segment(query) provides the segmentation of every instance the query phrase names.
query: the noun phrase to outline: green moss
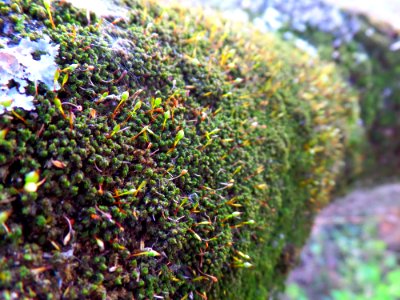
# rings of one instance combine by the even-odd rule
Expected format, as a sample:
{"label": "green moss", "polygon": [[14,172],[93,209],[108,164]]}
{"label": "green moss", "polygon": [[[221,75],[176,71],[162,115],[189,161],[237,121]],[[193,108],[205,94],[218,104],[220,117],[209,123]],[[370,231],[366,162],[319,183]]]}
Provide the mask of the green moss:
{"label": "green moss", "polygon": [[[400,143],[394,137],[399,131],[400,127],[398,119],[399,110],[400,88],[398,81],[400,74],[400,58],[397,51],[393,51],[392,46],[399,38],[399,32],[386,25],[378,25],[362,16],[352,16],[357,22],[359,29],[353,38],[349,41],[337,42],[338,37],[332,33],[322,32],[310,25],[305,32],[298,32],[294,30],[294,33],[317,47],[321,57],[327,60],[334,60],[338,67],[354,88],[358,90],[360,97],[360,114],[369,143],[364,145],[364,172],[366,177],[380,180],[384,177],[398,176],[399,156]],[[349,13],[341,12],[348,17]],[[293,31],[290,27],[284,30]]]}
{"label": "green moss", "polygon": [[[179,8],[169,9],[146,3],[128,2],[130,9],[129,19],[100,18],[90,15],[90,25],[85,13],[64,2],[54,3],[51,11],[56,27],[43,15],[41,1],[15,1],[20,11],[0,3],[1,18],[12,27],[7,37],[17,40],[24,35],[41,38],[38,28],[60,47],[57,63],[60,67],[60,85],[66,73],[69,77],[60,91],[52,92],[39,84],[35,111],[3,114],[6,135],[2,143],[1,188],[2,209],[10,212],[0,242],[0,274],[7,279],[0,282],[4,297],[14,292],[21,298],[125,298],[146,299],[156,296],[173,299],[201,298],[264,299],[279,288],[291,262],[292,251],[305,240],[313,213],[327,202],[340,172],[349,129],[355,117],[355,97],[336,74],[334,68],[293,49],[273,36],[264,36],[253,29],[230,26],[216,17]],[[25,175],[34,170],[39,174],[35,193],[23,189]],[[26,21],[22,29],[10,21],[22,15]],[[122,96],[127,90],[130,96],[122,101]],[[29,261],[20,253],[29,254]]]}

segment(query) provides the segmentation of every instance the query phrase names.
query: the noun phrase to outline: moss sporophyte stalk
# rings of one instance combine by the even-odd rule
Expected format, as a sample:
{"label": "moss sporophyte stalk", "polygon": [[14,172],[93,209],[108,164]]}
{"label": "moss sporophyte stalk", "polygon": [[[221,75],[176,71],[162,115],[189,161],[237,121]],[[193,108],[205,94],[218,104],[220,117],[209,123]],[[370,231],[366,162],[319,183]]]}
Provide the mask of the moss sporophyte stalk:
{"label": "moss sporophyte stalk", "polygon": [[[343,156],[355,112],[356,97],[335,72],[335,68],[292,48],[272,35],[264,35],[248,25],[230,24],[218,16],[179,7],[162,7],[150,1],[122,1],[116,7],[127,14],[99,16],[88,10],[76,8],[66,1],[16,1],[0,1],[0,58],[8,54],[9,60],[0,60],[0,119],[0,294],[7,299],[262,299],[275,294],[282,282],[286,271],[285,248],[302,245],[309,230],[311,215],[327,202],[343,165]],[[29,45],[26,56],[21,45]]]}

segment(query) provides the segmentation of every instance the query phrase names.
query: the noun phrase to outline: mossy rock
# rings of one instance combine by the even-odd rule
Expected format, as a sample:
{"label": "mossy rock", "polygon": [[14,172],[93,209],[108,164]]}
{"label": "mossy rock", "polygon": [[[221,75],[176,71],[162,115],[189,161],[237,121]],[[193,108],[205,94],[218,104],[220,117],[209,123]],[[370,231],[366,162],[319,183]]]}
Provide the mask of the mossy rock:
{"label": "mossy rock", "polygon": [[[34,72],[27,66],[24,74],[2,86],[3,90],[19,88],[17,96],[32,100],[35,109],[28,111],[4,102],[0,133],[0,282],[1,296],[6,299],[206,299],[264,299],[279,290],[296,250],[307,237],[313,214],[327,202],[343,167],[343,156],[357,117],[356,97],[336,73],[335,68],[294,49],[273,36],[260,34],[253,28],[239,24],[229,24],[218,17],[179,8],[164,8],[151,3],[130,1],[120,5],[129,9],[127,17],[100,17],[75,8],[64,0],[47,7],[40,1],[0,1],[2,49],[13,52],[22,40],[35,41],[57,49],[54,91],[41,81],[33,82]],[[36,49],[33,58],[45,62],[44,53]],[[12,59],[1,65],[12,68]],[[21,91],[21,84],[29,84]]]}

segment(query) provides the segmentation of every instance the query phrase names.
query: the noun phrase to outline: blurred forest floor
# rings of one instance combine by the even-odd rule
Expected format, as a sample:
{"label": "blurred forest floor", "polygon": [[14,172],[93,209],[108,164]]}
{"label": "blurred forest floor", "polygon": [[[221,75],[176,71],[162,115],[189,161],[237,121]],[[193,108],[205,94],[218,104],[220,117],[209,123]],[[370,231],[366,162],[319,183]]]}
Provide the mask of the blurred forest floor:
{"label": "blurred forest floor", "polygon": [[314,224],[312,233],[308,242],[301,252],[299,264],[289,275],[285,299],[294,299],[298,300],[307,299],[315,300],[330,299],[338,300],[357,299],[391,300],[400,299],[400,184],[388,184],[373,188],[356,190],[343,198],[338,199],[319,214]]}

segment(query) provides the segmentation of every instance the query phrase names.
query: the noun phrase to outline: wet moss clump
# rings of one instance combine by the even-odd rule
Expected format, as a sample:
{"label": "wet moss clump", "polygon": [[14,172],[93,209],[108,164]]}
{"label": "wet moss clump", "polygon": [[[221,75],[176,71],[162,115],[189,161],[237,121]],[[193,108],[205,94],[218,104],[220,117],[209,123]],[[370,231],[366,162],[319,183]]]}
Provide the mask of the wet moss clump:
{"label": "wet moss clump", "polygon": [[[30,83],[24,93],[34,97],[34,111],[13,108],[1,115],[0,142],[0,287],[2,299],[199,299],[203,298],[264,299],[278,290],[290,265],[297,246],[306,238],[313,213],[330,200],[329,196],[343,167],[343,154],[357,115],[356,98],[336,74],[334,68],[293,49],[273,36],[263,35],[250,27],[236,26],[198,11],[191,12],[180,8],[164,8],[151,3],[130,1],[120,5],[130,9],[126,17],[100,17],[75,8],[64,0],[43,6],[45,1],[0,1],[2,47],[11,48],[27,38],[38,42],[50,36],[52,47],[59,46],[53,91],[39,81]],[[18,82],[10,81],[6,88],[18,87]]]}

